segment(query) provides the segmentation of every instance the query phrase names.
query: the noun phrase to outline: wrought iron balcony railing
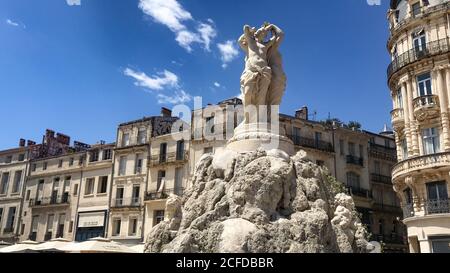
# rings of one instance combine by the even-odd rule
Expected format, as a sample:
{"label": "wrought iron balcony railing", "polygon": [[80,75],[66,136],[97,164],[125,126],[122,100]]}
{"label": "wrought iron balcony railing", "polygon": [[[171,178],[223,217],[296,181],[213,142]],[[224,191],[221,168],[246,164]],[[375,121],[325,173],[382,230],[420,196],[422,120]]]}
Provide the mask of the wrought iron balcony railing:
{"label": "wrought iron balcony railing", "polygon": [[139,207],[142,205],[139,197],[135,197],[131,198],[118,198],[112,199],[112,202],[111,207],[114,208],[132,208]]}
{"label": "wrought iron balcony railing", "polygon": [[301,136],[290,135],[289,138],[293,141],[295,145],[308,148],[329,152],[334,152],[334,149],[332,144],[328,142],[314,139],[312,138],[301,137]]}
{"label": "wrought iron balcony railing", "polygon": [[162,200],[167,199],[170,195],[171,194],[179,195],[180,196],[183,194],[184,190],[184,188],[175,188],[173,189],[166,189],[162,191],[152,191],[146,192],[145,197],[145,201],[151,201]]}
{"label": "wrought iron balcony railing", "polygon": [[177,152],[164,154],[156,155],[152,155],[151,158],[150,162],[151,166],[156,166],[166,164],[182,162],[186,162],[189,158],[188,159],[188,154],[187,150],[182,152]]}
{"label": "wrought iron balcony railing", "polygon": [[68,193],[66,193],[58,196],[46,197],[47,198],[30,199],[29,204],[30,207],[49,206],[56,205],[68,205],[70,202],[70,197]]}
{"label": "wrought iron balcony railing", "polygon": [[450,199],[441,199],[439,200],[427,200],[425,203],[425,214],[427,215],[440,214],[445,214],[450,213]]}
{"label": "wrought iron balcony railing", "polygon": [[364,189],[355,187],[347,187],[347,191],[350,195],[355,196],[361,197],[369,199],[373,198],[372,197],[372,192],[369,190]]}
{"label": "wrought iron balcony railing", "polygon": [[405,219],[410,218],[415,216],[414,207],[414,205],[412,204],[407,204],[405,205],[404,205],[402,209],[403,209],[403,215]]}
{"label": "wrought iron balcony railing", "polygon": [[346,160],[346,161],[348,164],[357,165],[362,167],[364,166],[364,162],[363,158],[358,157],[351,155],[347,155]]}
{"label": "wrought iron balcony railing", "polygon": [[397,158],[396,149],[376,144],[371,143],[369,147],[369,151],[371,155],[371,156],[379,158],[386,160],[393,161],[397,162]]}
{"label": "wrought iron balcony railing", "polygon": [[439,54],[445,53],[449,51],[449,43],[447,38],[438,40],[427,43],[421,47],[415,47],[400,55],[396,56],[387,69],[388,79],[390,79],[392,75],[404,67],[410,64],[420,60],[426,58]]}
{"label": "wrought iron balcony railing", "polygon": [[392,177],[388,176],[385,176],[380,174],[372,173],[371,176],[371,180],[374,182],[390,185],[392,185]]}

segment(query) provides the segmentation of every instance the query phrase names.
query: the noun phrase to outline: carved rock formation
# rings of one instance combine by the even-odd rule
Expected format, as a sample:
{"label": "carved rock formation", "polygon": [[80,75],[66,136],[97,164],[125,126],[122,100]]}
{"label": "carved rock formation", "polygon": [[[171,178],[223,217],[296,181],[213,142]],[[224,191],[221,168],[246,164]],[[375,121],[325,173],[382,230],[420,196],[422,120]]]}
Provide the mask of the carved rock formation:
{"label": "carved rock formation", "polygon": [[166,202],[172,216],[153,228],[148,236],[146,244],[146,252],[185,253],[305,253],[367,252],[366,232],[357,215],[352,198],[342,193],[333,192],[333,188],[325,170],[313,163],[306,160],[303,151],[292,157],[281,151],[277,150],[267,152],[259,150],[242,154],[232,153],[222,154],[219,161],[212,155],[204,155],[197,165],[190,188],[179,201],[174,195]]}

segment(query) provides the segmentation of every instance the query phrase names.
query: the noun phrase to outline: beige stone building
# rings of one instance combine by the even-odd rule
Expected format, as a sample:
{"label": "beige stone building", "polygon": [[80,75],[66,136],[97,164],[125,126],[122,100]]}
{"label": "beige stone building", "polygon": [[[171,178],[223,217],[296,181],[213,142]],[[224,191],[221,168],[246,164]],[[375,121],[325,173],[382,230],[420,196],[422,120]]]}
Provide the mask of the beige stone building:
{"label": "beige stone building", "polygon": [[87,155],[85,163],[83,167],[83,174],[80,185],[80,192],[78,198],[77,214],[75,224],[75,241],[84,241],[91,238],[100,237],[105,237],[108,223],[110,196],[112,181],[112,170],[113,152],[116,144],[107,144],[103,143],[94,145],[87,151]]}
{"label": "beige stone building", "polygon": [[0,241],[4,241],[12,243],[17,241],[20,233],[20,215],[22,208],[22,202],[24,195],[25,181],[29,164],[29,146],[25,146],[25,140],[21,139],[18,148],[11,149],[0,152]]}
{"label": "beige stone building", "polygon": [[32,151],[29,172],[26,180],[25,193],[23,201],[23,211],[21,215],[21,241],[29,239],[41,242],[50,240],[54,238],[64,238],[70,240],[74,239],[78,200],[80,192],[80,187],[83,177],[83,168],[86,158],[86,150],[89,146],[75,141],[74,147],[70,147],[70,137],[58,133],[55,138],[55,132],[48,130],[47,131],[42,144],[38,146],[36,150]]}
{"label": "beige stone building", "polygon": [[450,189],[449,182],[450,160],[449,110],[450,82],[449,49],[449,20],[450,0],[393,0],[388,15],[390,26],[390,36],[388,42],[388,50],[392,57],[392,61],[388,69],[388,82],[393,102],[392,121],[395,132],[399,163],[393,167],[392,174],[395,190],[400,198],[404,213],[404,222],[407,226],[410,251],[415,253],[450,252],[450,213],[448,193]]}

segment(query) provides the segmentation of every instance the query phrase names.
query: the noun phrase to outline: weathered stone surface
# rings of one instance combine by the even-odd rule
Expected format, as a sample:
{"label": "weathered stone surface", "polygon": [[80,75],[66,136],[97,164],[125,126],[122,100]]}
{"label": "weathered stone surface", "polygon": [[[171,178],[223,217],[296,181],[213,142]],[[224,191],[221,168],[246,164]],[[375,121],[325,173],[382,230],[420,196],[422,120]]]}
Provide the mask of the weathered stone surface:
{"label": "weathered stone surface", "polygon": [[352,198],[342,193],[333,192],[331,185],[324,170],[306,159],[303,151],[292,157],[280,151],[272,151],[266,152],[259,150],[254,152],[239,154],[232,153],[216,157],[211,155],[205,156],[198,163],[189,189],[181,202],[173,197],[168,203],[170,217],[155,227],[149,234],[146,244],[146,252],[173,252],[177,253],[192,252],[283,253],[367,252],[366,232],[357,215]]}

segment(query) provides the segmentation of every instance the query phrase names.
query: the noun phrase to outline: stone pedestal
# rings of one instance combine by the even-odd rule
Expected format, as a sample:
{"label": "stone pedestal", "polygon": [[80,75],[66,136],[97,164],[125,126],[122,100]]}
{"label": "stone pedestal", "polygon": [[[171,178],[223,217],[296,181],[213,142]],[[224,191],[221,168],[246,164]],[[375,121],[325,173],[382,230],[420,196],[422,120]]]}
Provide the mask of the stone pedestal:
{"label": "stone pedestal", "polygon": [[273,130],[270,128],[271,124],[261,123],[244,124],[244,123],[235,129],[233,138],[227,143],[227,149],[241,153],[255,151],[261,148],[266,151],[268,151],[276,149],[281,150],[292,156],[295,152],[294,143],[289,138],[285,136],[285,131],[281,127],[277,130]]}

